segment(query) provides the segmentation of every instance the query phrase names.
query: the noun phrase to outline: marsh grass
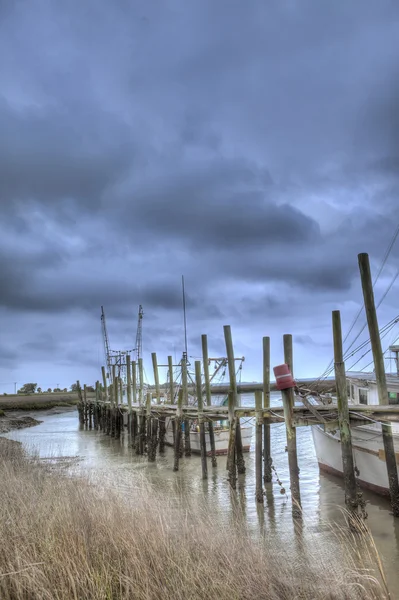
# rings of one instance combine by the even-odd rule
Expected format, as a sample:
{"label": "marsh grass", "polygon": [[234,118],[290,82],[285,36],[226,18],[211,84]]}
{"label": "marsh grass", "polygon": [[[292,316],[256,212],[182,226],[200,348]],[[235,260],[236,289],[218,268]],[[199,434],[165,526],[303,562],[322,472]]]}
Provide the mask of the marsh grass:
{"label": "marsh grass", "polygon": [[368,533],[364,533],[364,550],[358,539],[352,542],[346,533],[338,534],[341,551],[339,557],[322,556],[316,542],[311,552],[298,550],[296,559],[288,558],[283,547],[265,538],[255,540],[242,525],[224,527],[195,502],[186,510],[172,506],[167,499],[154,497],[150,489],[143,484],[133,504],[112,490],[93,485],[84,479],[69,477],[25,456],[20,445],[0,438],[0,596],[1,600],[122,599],[147,600],[208,600],[363,599],[379,599],[388,597],[380,576],[376,552]]}
{"label": "marsh grass", "polygon": [[68,400],[68,402],[57,401],[51,402],[46,401],[40,402],[28,402],[14,401],[4,402],[2,399],[1,403],[3,415],[4,415],[4,411],[33,411],[46,410],[56,408],[72,407],[77,405],[78,401],[72,400]]}

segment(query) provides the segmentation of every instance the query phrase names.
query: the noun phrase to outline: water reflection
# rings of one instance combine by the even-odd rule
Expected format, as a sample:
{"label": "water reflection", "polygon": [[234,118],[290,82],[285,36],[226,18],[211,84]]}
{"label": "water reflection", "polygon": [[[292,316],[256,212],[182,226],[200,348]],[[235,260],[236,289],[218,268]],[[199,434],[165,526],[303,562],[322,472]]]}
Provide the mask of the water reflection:
{"label": "water reflection", "polygon": [[[137,456],[132,448],[128,447],[126,439],[120,441],[95,431],[80,431],[76,412],[59,414],[35,415],[42,423],[36,427],[8,433],[6,437],[19,441],[43,458],[54,456],[79,457],[69,469],[76,473],[82,473],[96,481],[113,487],[133,498],[142,478],[165,499],[166,504],[189,506],[192,499],[203,498],[205,509],[222,526],[240,526],[269,543],[273,538],[278,539],[282,547],[296,549],[310,561],[314,559],[314,546],[321,543],[326,552],[340,544],[331,524],[335,522],[345,526],[345,519],[342,509],[344,505],[344,492],[342,480],[334,476],[319,473],[310,428],[299,428],[297,433],[302,503],[304,514],[303,523],[292,521],[291,500],[281,493],[274,474],[272,483],[265,486],[264,505],[258,505],[255,500],[255,462],[253,453],[246,454],[246,474],[238,477],[237,490],[231,490],[228,484],[225,457],[218,457],[218,467],[213,469],[208,463],[208,481],[202,481],[200,457],[182,458],[179,473],[173,473],[173,450],[167,448],[164,456],[158,457],[156,463],[148,463],[146,457]],[[389,500],[364,491],[368,515],[368,522],[384,564],[389,584],[394,588],[399,584],[399,577],[397,567],[399,556],[399,519],[392,518]],[[285,448],[285,425],[271,427],[273,463],[284,487],[289,491],[288,464]]]}

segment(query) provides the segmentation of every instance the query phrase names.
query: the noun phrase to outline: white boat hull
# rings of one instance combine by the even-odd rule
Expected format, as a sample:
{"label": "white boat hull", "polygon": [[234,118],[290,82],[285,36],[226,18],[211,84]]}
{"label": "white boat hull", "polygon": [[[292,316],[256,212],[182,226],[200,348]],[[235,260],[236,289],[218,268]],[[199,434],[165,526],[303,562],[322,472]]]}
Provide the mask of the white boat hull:
{"label": "white boat hull", "polygon": [[[371,490],[381,495],[389,495],[389,487],[383,442],[381,431],[372,426],[370,427],[351,427],[352,437],[352,443],[355,465],[359,471],[357,479],[360,486]],[[334,433],[326,432],[321,425],[312,426],[312,432],[316,454],[320,470],[334,474],[343,477],[342,457],[339,432]],[[398,436],[394,434],[394,443],[397,450],[399,443]],[[399,452],[395,451],[396,459],[399,463]]]}
{"label": "white boat hull", "polygon": [[[228,451],[229,429],[214,429],[215,447],[216,455],[226,455]],[[244,452],[249,452],[251,443],[252,433],[252,427],[242,427],[241,430],[242,443]],[[190,430],[190,438],[191,452],[200,454],[200,436],[199,431],[194,431]],[[170,446],[174,446],[172,425],[171,421],[167,421],[166,430],[165,443]],[[211,456],[209,432],[205,433],[207,455]]]}

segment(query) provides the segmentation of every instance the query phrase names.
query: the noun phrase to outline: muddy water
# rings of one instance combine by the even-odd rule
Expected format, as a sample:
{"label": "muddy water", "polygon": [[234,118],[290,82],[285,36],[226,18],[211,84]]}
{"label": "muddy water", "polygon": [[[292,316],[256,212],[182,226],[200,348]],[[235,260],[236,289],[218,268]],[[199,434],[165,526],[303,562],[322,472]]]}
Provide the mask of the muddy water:
{"label": "muddy water", "polygon": [[[173,457],[172,448],[167,448],[165,456],[157,458],[157,463],[148,463],[146,457],[137,457],[127,445],[98,432],[80,430],[77,411],[58,414],[30,413],[43,423],[33,428],[10,432],[4,436],[22,442],[26,448],[44,458],[65,457],[73,470],[84,473],[94,479],[115,487],[129,494],[134,494],[135,483],[144,479],[166,497],[179,501],[183,497],[203,496],[205,502],[214,515],[228,523],[231,518],[233,508],[254,535],[278,535],[282,542],[293,540],[293,525],[290,500],[275,480],[266,490],[265,507],[259,508],[255,501],[254,453],[246,454],[246,475],[240,477],[237,493],[231,491],[226,480],[225,457],[218,457],[218,466],[215,470],[208,466],[209,479],[205,483],[201,479],[200,459],[196,456],[181,460],[179,473],[172,472]],[[302,427],[297,433],[302,505],[304,510],[305,538],[310,550],[315,543],[327,547],[331,546],[331,523],[337,522],[343,524],[344,489],[341,480],[330,475],[320,474],[316,460],[310,427]],[[391,514],[389,501],[369,492],[362,492],[367,503],[368,523],[383,563],[393,598],[399,598],[399,519],[394,519]],[[272,436],[273,462],[282,485],[289,489],[287,455],[285,451],[285,429],[284,424],[272,426]],[[242,399],[242,405],[253,405],[253,397],[247,396]],[[275,396],[272,403],[279,403]]]}

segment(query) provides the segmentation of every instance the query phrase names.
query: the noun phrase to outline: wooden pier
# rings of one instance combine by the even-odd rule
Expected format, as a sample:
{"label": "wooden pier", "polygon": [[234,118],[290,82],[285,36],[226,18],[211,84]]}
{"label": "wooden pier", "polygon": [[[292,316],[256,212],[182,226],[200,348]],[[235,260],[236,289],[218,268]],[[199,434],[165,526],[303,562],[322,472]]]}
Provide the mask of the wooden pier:
{"label": "wooden pier", "polygon": [[[303,426],[322,425],[326,431],[336,430],[340,432],[346,503],[351,517],[351,527],[358,518],[358,495],[351,437],[351,426],[367,425],[381,422],[393,513],[399,517],[399,492],[395,451],[393,446],[390,422],[399,422],[399,406],[388,405],[379,338],[374,303],[370,301],[370,274],[364,266],[365,255],[359,255],[363,288],[375,361],[378,366],[377,375],[383,399],[379,405],[348,405],[348,401],[339,310],[333,312],[333,325],[335,380],[323,381],[324,390],[336,387],[336,397],[327,396],[314,403],[316,384],[309,382],[295,382],[282,390],[282,405],[270,407],[270,339],[263,338],[263,383],[238,384],[236,378],[236,360],[234,354],[231,327],[224,326],[226,358],[212,360],[224,361],[228,368],[229,385],[212,385],[209,369],[207,335],[201,337],[202,361],[195,361],[193,376],[188,371],[188,361],[186,352],[177,366],[169,355],[166,365],[159,365],[156,353],[151,354],[154,386],[144,386],[142,357],[137,363],[126,356],[127,374],[123,383],[115,364],[109,373],[102,367],[102,383],[97,382],[95,394],[88,395],[86,387],[77,382],[79,398],[79,418],[82,427],[97,430],[115,438],[125,440],[137,455],[146,455],[149,462],[154,462],[164,453],[167,431],[173,430],[174,461],[173,470],[178,472],[180,460],[189,460],[191,455],[190,433],[193,422],[198,430],[201,461],[201,476],[206,481],[209,469],[217,467],[215,444],[215,425],[228,431],[227,460],[225,464],[229,485],[235,490],[238,477],[246,474],[241,419],[253,418],[255,444],[256,502],[263,503],[266,486],[272,483],[273,455],[270,440],[270,427],[277,423],[285,423],[293,518],[301,518],[302,514],[296,442],[296,429]],[[289,370],[292,379],[294,361],[291,335],[285,335],[283,339],[285,365]],[[239,399],[241,393],[254,393],[254,406],[241,406]],[[212,404],[212,395],[224,395],[228,397],[227,405]],[[167,368],[168,382],[160,385],[160,368]],[[174,371],[179,369],[179,382],[175,379]],[[126,390],[127,402],[124,401],[124,386]]]}

